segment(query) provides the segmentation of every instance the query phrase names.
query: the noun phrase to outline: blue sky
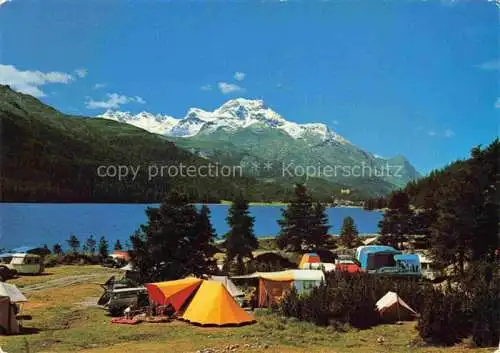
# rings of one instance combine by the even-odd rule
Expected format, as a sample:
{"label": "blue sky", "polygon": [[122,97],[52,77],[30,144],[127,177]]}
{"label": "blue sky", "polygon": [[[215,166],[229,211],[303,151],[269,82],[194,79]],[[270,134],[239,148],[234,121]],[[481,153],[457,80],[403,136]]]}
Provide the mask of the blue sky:
{"label": "blue sky", "polygon": [[301,122],[322,122],[364,149],[385,157],[402,154],[423,173],[468,155],[472,146],[490,143],[498,134],[500,105],[498,83],[500,64],[498,26],[498,9],[493,2],[476,0],[416,1],[205,1],[93,1],[11,0],[0,6],[0,83],[9,83],[19,90],[37,95],[45,102],[67,113],[96,116],[109,106],[133,112],[142,110],[182,117],[191,106],[211,110],[234,97],[259,98],[290,121]]}

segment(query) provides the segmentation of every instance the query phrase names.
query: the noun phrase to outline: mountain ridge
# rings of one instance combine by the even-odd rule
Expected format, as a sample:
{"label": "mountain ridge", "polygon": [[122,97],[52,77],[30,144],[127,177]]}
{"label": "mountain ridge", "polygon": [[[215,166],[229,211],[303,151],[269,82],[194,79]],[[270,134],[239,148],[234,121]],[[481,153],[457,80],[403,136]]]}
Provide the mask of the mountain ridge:
{"label": "mountain ridge", "polygon": [[[198,108],[189,108],[186,115],[182,118],[177,118],[163,114],[155,114],[144,111],[134,115],[130,113],[113,110],[108,110],[97,116],[104,118],[128,123],[143,128],[148,131],[174,137],[192,137],[204,130],[214,130],[220,127],[237,128],[242,128],[261,123],[268,127],[281,129],[294,138],[302,138],[308,134],[317,135],[323,139],[332,138],[341,143],[350,143],[348,140],[331,130],[323,123],[298,123],[289,121],[273,110],[265,105],[263,100],[240,98],[235,98],[227,101],[218,108],[211,112]],[[154,122],[160,124],[155,126]]]}
{"label": "mountain ridge", "polygon": [[[135,125],[151,132],[160,134],[177,145],[204,158],[215,158],[223,153],[225,157],[217,161],[234,164],[255,163],[263,158],[268,162],[279,162],[286,163],[293,161],[305,166],[355,167],[371,168],[375,171],[366,177],[370,178],[374,177],[391,184],[393,189],[403,187],[407,182],[418,179],[421,175],[404,156],[399,155],[389,158],[383,158],[360,148],[322,123],[305,123],[301,124],[287,120],[275,111],[265,105],[263,100],[254,100],[242,98],[230,99],[211,112],[198,108],[190,108],[185,116],[179,119],[168,115],[155,115],[146,111],[135,115],[124,112],[107,111],[99,117]],[[401,172],[401,176],[387,175],[377,176],[377,171],[383,170],[388,164],[394,164]],[[336,175],[326,179],[359,186],[361,182],[350,177]],[[225,141],[225,147],[221,141]]]}
{"label": "mountain ridge", "polygon": [[[0,85],[0,159],[2,163],[0,170],[0,202],[129,203],[151,203],[160,202],[167,192],[174,187],[188,195],[193,202],[216,202],[231,199],[238,194],[244,194],[250,201],[261,202],[287,201],[293,193],[295,183],[305,181],[314,199],[331,202],[346,185],[316,178],[305,180],[298,178],[263,178],[259,180],[250,176],[224,178],[216,177],[156,177],[150,180],[143,168],[132,181],[131,177],[122,179],[96,176],[96,168],[103,165],[114,165],[147,167],[152,164],[165,165],[205,165],[213,162],[180,148],[164,137],[124,123],[92,117],[67,115],[45,104],[35,97],[17,92],[5,85]],[[385,194],[388,188],[377,185],[371,190],[362,184],[345,199],[364,200],[371,196]]]}

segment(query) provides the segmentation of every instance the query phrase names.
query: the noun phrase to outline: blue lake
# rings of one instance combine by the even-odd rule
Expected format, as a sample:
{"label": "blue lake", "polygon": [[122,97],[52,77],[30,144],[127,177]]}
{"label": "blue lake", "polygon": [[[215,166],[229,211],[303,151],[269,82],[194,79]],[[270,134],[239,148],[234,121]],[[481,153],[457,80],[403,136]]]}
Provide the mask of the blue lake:
{"label": "blue lake", "polygon": [[[156,205],[142,204],[42,204],[0,203],[0,248],[12,248],[24,245],[41,245],[46,244],[50,247],[56,243],[60,243],[64,248],[70,232],[74,234],[82,240],[92,234],[96,239],[104,235],[112,245],[118,238],[123,243],[128,240],[129,236],[142,224],[146,223],[147,219],[144,211],[146,207]],[[328,208],[327,212],[331,226],[330,233],[338,234],[344,217],[349,216],[353,217],[360,233],[377,233],[377,225],[383,213],[363,210],[359,208]],[[256,236],[274,236],[278,234],[279,227],[276,221],[281,218],[281,206],[250,206],[250,212],[255,218],[255,224],[254,228]],[[225,221],[229,205],[209,205],[211,212],[211,221],[219,236],[223,234],[229,230]]]}

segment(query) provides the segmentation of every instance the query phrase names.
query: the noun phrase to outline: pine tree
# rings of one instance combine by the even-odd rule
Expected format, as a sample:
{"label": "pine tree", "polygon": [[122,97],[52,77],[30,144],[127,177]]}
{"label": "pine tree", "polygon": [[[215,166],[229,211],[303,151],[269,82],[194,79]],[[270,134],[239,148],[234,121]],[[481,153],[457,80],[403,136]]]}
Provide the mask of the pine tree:
{"label": "pine tree", "polygon": [[329,236],[328,231],[330,227],[328,224],[328,215],[327,217],[325,206],[319,202],[315,202],[312,207],[312,212],[310,228],[310,233],[305,239],[305,245],[308,251],[315,251],[324,248],[327,242]]}
{"label": "pine tree", "polygon": [[410,221],[412,217],[412,212],[409,206],[409,199],[407,194],[403,191],[394,191],[389,198],[388,207],[389,209],[384,213],[384,217],[379,223],[379,228],[382,235],[379,239],[381,243],[390,245],[397,249],[400,249],[404,240],[409,233],[410,229]]}
{"label": "pine tree", "polygon": [[146,212],[149,222],[131,237],[132,249],[131,254],[132,260],[139,270],[141,277],[143,281],[161,281],[177,279],[192,274],[200,275],[206,269],[200,269],[199,262],[194,261],[194,257],[198,255],[195,245],[197,237],[197,231],[199,224],[199,215],[193,205],[189,204],[186,196],[172,191],[158,208],[148,208]]}
{"label": "pine tree", "polygon": [[116,241],[114,246],[114,250],[117,251],[121,251],[123,248],[119,239],[117,240]]}
{"label": "pine tree", "polygon": [[100,239],[99,244],[99,257],[103,260],[107,258],[109,254],[108,243],[103,235]]}
{"label": "pine tree", "polygon": [[71,248],[73,253],[76,254],[77,254],[80,247],[80,242],[78,238],[73,234],[71,234],[67,241],[69,247]]}
{"label": "pine tree", "polygon": [[284,249],[295,252],[301,252],[308,241],[306,239],[311,235],[312,200],[304,185],[298,184],[295,189],[295,195],[294,197],[285,209],[282,209],[282,219],[277,221],[282,230],[276,240],[280,249]]}
{"label": "pine tree", "polygon": [[210,221],[210,209],[204,204],[199,211],[196,229],[196,235],[192,247],[193,254],[191,257],[192,263],[191,265],[194,276],[200,276],[212,273],[216,273],[217,269],[217,262],[213,257],[218,251],[214,244],[214,240],[217,236]]}
{"label": "pine tree", "polygon": [[359,243],[358,232],[353,218],[349,216],[344,218],[342,227],[339,238],[340,243],[345,247],[348,248],[355,246]]}
{"label": "pine tree", "polygon": [[247,258],[252,259],[253,257],[252,251],[258,248],[258,242],[254,234],[253,228],[254,222],[254,218],[250,216],[248,208],[249,208],[248,201],[241,196],[238,196],[233,202],[229,210],[228,216],[226,219],[230,229],[226,236],[224,244],[226,249],[225,268],[229,271],[231,270],[231,266],[235,259],[237,268],[235,272],[242,275],[245,271],[244,259]]}
{"label": "pine tree", "polygon": [[88,251],[92,257],[95,253],[96,249],[96,241],[92,234],[90,235],[86,241],[86,247]]}
{"label": "pine tree", "polygon": [[58,243],[57,243],[53,245],[52,252],[57,255],[63,254],[62,253],[62,248],[60,244]]}
{"label": "pine tree", "polygon": [[445,173],[448,182],[437,190],[437,217],[431,228],[431,254],[436,261],[443,266],[452,265],[458,274],[463,275],[466,263],[482,260],[493,260],[495,251],[499,245],[498,233],[499,209],[497,199],[498,159],[499,148],[498,141],[483,151],[478,148],[473,149],[471,159],[461,166],[458,171]]}

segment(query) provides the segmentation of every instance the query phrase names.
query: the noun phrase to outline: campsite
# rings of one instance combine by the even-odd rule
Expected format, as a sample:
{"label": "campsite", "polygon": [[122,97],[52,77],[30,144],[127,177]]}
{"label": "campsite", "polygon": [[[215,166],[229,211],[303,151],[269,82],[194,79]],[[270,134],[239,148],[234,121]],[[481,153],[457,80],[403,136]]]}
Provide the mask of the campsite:
{"label": "campsite", "polygon": [[[24,324],[30,332],[22,335],[0,336],[0,346],[8,353],[34,352],[38,353],[67,352],[103,353],[153,352],[164,353],[167,346],[169,352],[182,353],[203,351],[212,352],[232,351],[241,352],[302,352],[306,350],[313,353],[328,352],[373,352],[432,352],[455,353],[490,352],[492,349],[472,349],[459,346],[448,348],[427,347],[413,348],[410,337],[416,338],[415,322],[405,322],[401,325],[392,324],[377,326],[369,330],[357,330],[340,333],[327,328],[317,327],[312,324],[281,318],[265,311],[256,312],[256,323],[251,325],[223,328],[194,326],[181,321],[174,321],[167,323],[147,323],[136,325],[112,325],[111,319],[104,310],[95,306],[95,301],[102,291],[98,284],[106,280],[111,274],[119,275],[118,270],[105,268],[100,266],[62,266],[49,269],[48,275],[33,277],[21,277],[10,282],[17,285],[29,301],[23,305],[23,311],[34,318]],[[377,343],[378,337],[384,337],[384,344]]]}

